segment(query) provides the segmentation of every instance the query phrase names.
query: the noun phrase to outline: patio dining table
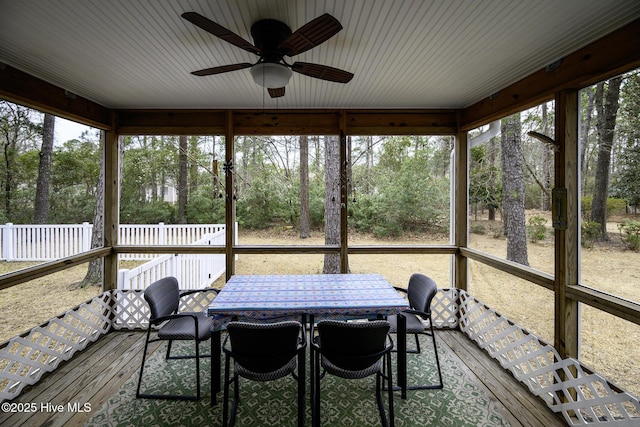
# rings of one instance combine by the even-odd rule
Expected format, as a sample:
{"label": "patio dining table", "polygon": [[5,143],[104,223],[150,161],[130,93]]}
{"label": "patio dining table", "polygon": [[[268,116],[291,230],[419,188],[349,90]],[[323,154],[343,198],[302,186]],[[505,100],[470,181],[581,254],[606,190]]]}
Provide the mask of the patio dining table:
{"label": "patio dining table", "polygon": [[[324,319],[367,319],[383,317],[393,314],[398,314],[409,308],[407,301],[395,291],[391,284],[379,274],[317,274],[313,275],[233,275],[208,307],[208,315],[212,317],[213,338],[219,341],[213,346],[216,353],[212,357],[211,405],[215,404],[216,395],[220,390],[220,331],[232,320],[264,322],[273,322],[293,319],[312,322]],[[402,391],[402,398],[406,397],[406,345],[404,316],[399,315],[398,320],[398,332],[396,341],[398,370],[397,383]]]}

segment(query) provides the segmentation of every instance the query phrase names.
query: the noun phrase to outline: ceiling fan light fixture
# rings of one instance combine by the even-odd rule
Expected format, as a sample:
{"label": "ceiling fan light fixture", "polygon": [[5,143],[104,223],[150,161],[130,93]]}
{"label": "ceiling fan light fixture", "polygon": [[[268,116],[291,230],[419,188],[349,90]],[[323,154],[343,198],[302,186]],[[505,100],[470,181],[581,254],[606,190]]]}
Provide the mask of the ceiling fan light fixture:
{"label": "ceiling fan light fixture", "polygon": [[266,62],[261,62],[251,67],[250,72],[256,84],[268,88],[280,88],[286,86],[292,75],[291,70],[286,66],[278,63]]}

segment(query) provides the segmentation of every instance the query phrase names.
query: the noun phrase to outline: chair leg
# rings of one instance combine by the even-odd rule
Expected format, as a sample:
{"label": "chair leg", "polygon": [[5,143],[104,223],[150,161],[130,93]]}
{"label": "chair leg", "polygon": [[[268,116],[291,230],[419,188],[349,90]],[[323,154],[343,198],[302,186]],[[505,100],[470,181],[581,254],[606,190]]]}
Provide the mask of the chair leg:
{"label": "chair leg", "polygon": [[[376,373],[376,398],[382,425],[385,427],[395,427],[395,418],[393,398],[393,392],[394,388],[393,384],[392,365],[390,354],[384,355],[382,372]],[[382,398],[382,390],[389,390],[388,397],[388,418],[385,413],[384,404]],[[387,384],[383,384],[385,380]]]}
{"label": "chair leg", "polygon": [[196,399],[199,400],[201,396],[200,389],[200,362],[199,345],[200,341],[196,339],[195,342],[195,351],[196,373]]}
{"label": "chair leg", "polygon": [[210,338],[211,369],[210,376],[210,391],[211,395],[210,402],[210,406],[215,406],[217,394],[220,390],[220,380],[219,376],[220,370],[220,353],[213,353],[216,349],[216,343],[218,346],[218,352],[220,348],[219,336],[219,331],[215,331]]}
{"label": "chair leg", "polygon": [[439,389],[443,389],[443,382],[441,368],[439,360],[438,350],[437,349],[434,331],[431,322],[430,323],[430,328],[432,339],[433,346],[436,362],[438,373],[439,379],[439,383],[438,387],[435,388]]}
{"label": "chair leg", "polygon": [[[413,333],[415,345],[415,349],[411,349],[407,348],[406,353],[409,354],[418,354],[422,351],[421,350],[418,333]],[[396,348],[392,351],[397,352]]]}
{"label": "chair leg", "polygon": [[442,375],[436,343],[434,330],[430,320],[430,333],[426,333],[426,335],[431,335],[433,348],[434,353],[435,357],[438,374],[439,381],[437,384],[421,385],[413,385],[407,386],[408,390],[443,389],[443,384]]}
{"label": "chair leg", "polygon": [[234,374],[234,380],[233,378],[234,386],[234,400],[231,413],[230,426],[232,427],[234,426],[237,413],[238,406],[240,402],[239,381],[239,376]]}
{"label": "chair leg", "polygon": [[306,368],[305,364],[306,352],[301,351],[298,356],[297,390],[298,394],[298,426],[303,427],[305,419],[305,399],[306,377]]}
{"label": "chair leg", "polygon": [[229,355],[225,359],[224,389],[223,400],[223,427],[228,427],[228,415],[229,393],[229,370],[230,366]]}
{"label": "chair leg", "polygon": [[[230,378],[230,357],[228,354],[225,359],[225,366],[223,400],[223,427],[234,426],[239,400],[239,382],[238,375],[234,372],[233,378]],[[234,400],[231,409],[231,414],[229,417],[229,411],[230,385],[233,381],[234,387]]]}
{"label": "chair leg", "polygon": [[315,410],[316,412],[315,404],[315,394],[316,392],[315,387],[316,387],[315,383],[316,379],[315,368],[314,352],[311,348],[310,353],[310,402],[312,426],[315,426]]}
{"label": "chair leg", "polygon": [[[433,346],[438,374],[439,381],[437,384],[421,385],[407,385],[406,388],[408,390],[420,390],[443,389],[443,384],[442,373],[435,338],[435,336],[432,325],[430,325],[430,333],[426,333],[423,335],[431,335],[432,339]],[[386,384],[383,384],[383,390],[385,391],[390,390]],[[401,388],[395,385],[392,389],[396,391],[400,390]],[[406,351],[406,353],[419,353],[420,351],[415,352],[413,351]],[[416,338],[416,342],[419,342],[418,338],[418,334],[415,334]],[[419,344],[417,344],[417,348],[420,349]]]}
{"label": "chair leg", "polygon": [[171,359],[170,353],[173,341],[174,340],[169,340],[168,343],[166,354],[165,358],[167,359]]}
{"label": "chair leg", "polygon": [[[140,391],[143,375],[144,366],[148,349],[148,345],[150,341],[150,328],[147,333],[147,338],[145,345],[141,367],[136,395],[137,398],[161,399],[174,400],[185,400],[196,401],[200,399],[200,389],[199,366],[199,357],[196,357],[196,378],[197,388],[196,395],[182,395],[160,394],[155,394],[141,393]],[[196,348],[196,356],[199,356],[198,350]],[[168,342],[168,348],[171,344],[171,341]],[[158,341],[154,339],[153,341]]]}
{"label": "chair leg", "polygon": [[[393,392],[389,391],[388,395],[389,415],[390,427],[394,427],[395,425],[394,401]],[[393,390],[392,364],[390,354],[385,356],[387,360],[386,359],[387,364],[388,374],[386,378],[387,380],[388,390]]]}
{"label": "chair leg", "polygon": [[141,364],[138,384],[137,386],[136,397],[139,398],[142,396],[140,392],[142,380],[143,378],[143,372],[146,359],[146,355],[147,353],[150,335],[150,327],[147,332],[147,337],[146,337],[142,360]]}
{"label": "chair leg", "polygon": [[314,377],[314,386],[312,389],[312,397],[311,401],[312,409],[312,427],[320,427],[320,360],[319,353],[314,351],[314,371],[312,374]]}
{"label": "chair leg", "polygon": [[[309,344],[309,362],[310,384],[310,404],[311,414],[312,426],[316,426],[315,417],[315,410],[316,412],[315,403],[315,388],[316,376],[315,371],[316,361],[315,352],[313,346]],[[314,331],[313,322],[313,316],[311,316],[310,323],[309,342],[312,342],[313,338]]]}
{"label": "chair leg", "polygon": [[[376,392],[375,390],[376,397],[376,401],[378,408],[382,426],[385,427],[389,427],[386,415],[382,398],[382,375],[379,371],[376,374]],[[388,393],[392,395],[392,392]]]}

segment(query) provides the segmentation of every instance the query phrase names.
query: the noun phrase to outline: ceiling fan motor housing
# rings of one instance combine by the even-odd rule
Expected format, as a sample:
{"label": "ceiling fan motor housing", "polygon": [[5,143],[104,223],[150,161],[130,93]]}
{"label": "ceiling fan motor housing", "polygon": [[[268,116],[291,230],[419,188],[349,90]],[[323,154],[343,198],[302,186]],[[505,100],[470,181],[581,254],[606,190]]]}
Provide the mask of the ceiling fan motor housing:
{"label": "ceiling fan motor housing", "polygon": [[264,19],[254,23],[251,28],[251,33],[255,46],[259,48],[261,52],[261,59],[266,62],[280,62],[284,55],[278,50],[278,46],[292,34],[290,27],[284,23],[280,21],[272,19]]}

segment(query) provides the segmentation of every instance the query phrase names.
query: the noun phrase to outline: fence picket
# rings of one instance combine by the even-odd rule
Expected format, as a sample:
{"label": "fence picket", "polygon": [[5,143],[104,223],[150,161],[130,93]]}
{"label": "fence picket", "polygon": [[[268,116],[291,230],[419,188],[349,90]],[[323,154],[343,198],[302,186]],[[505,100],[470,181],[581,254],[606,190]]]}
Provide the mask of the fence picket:
{"label": "fence picket", "polygon": [[[49,261],[77,254],[90,249],[92,230],[92,224],[88,223],[78,224],[50,224],[44,225],[7,223],[0,226],[0,237],[2,241],[0,253],[0,260],[13,261]],[[121,224],[119,228],[119,243],[125,245],[184,245],[191,244],[209,234],[214,234],[225,229],[225,224],[199,224],[167,225],[163,223],[157,224]],[[142,254],[143,259],[152,259],[151,255]],[[141,259],[132,255],[122,259]]]}
{"label": "fence picket", "polygon": [[[155,281],[166,276],[174,276],[178,279],[181,289],[199,289],[207,287],[223,274],[226,267],[224,254],[163,254],[135,268],[128,270],[119,270],[119,276],[118,289],[129,290],[142,290]],[[195,245],[223,245],[225,241],[225,230],[206,235],[201,239],[192,243]]]}
{"label": "fence picket", "polygon": [[[91,246],[92,224],[86,222],[82,224],[32,225],[19,225],[8,223],[0,227],[0,259],[8,261],[50,261],[74,255],[89,250]],[[180,254],[176,255],[140,254],[122,254],[119,260],[149,260],[145,264],[130,270],[120,270],[118,277],[118,289],[143,289],[154,281],[171,274],[178,278],[182,289],[198,289],[209,285],[224,273],[226,265],[223,254]],[[119,243],[125,245],[225,245],[225,232],[226,228],[224,224],[192,224],[172,225],[160,224],[121,224],[119,231]]]}

